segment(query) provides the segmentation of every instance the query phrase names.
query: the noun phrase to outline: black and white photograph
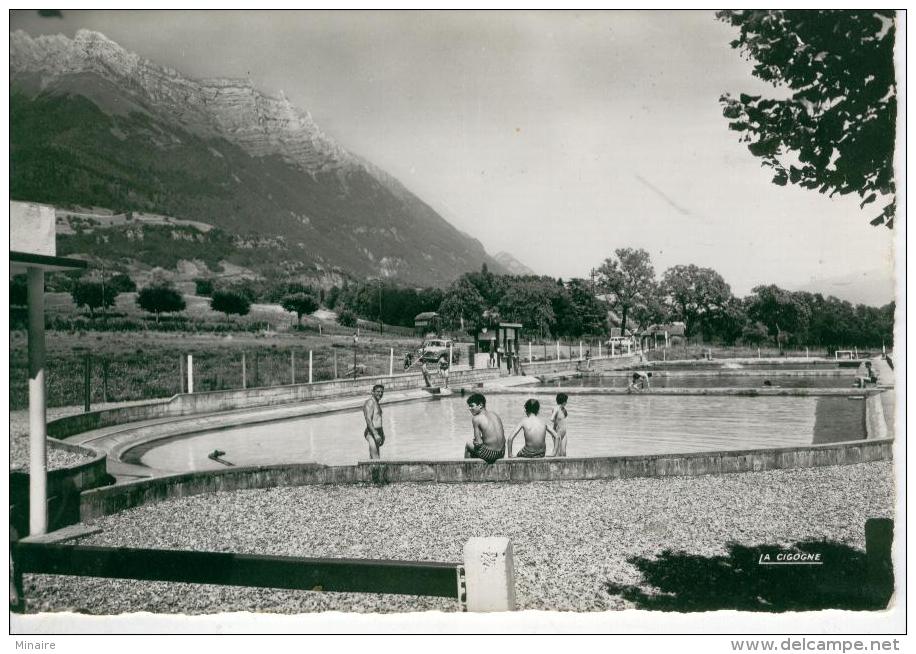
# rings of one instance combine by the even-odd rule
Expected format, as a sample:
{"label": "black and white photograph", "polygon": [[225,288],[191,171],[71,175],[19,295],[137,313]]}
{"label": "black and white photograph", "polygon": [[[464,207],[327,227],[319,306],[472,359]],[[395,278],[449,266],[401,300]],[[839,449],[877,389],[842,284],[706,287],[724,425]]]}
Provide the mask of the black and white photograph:
{"label": "black and white photograph", "polygon": [[56,636],[79,634],[668,634],[722,636],[721,651],[814,649],[897,650],[906,631],[905,512],[905,389],[905,10],[851,9],[467,9],[123,9],[9,10],[9,425],[10,638],[18,649],[50,649]]}

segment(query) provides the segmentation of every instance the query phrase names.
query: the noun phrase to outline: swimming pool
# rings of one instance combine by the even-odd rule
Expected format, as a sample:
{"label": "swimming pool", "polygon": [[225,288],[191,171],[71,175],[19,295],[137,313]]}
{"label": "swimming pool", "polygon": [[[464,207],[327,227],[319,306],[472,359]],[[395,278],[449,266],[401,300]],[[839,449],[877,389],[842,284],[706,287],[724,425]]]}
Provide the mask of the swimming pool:
{"label": "swimming pool", "polygon": [[[767,447],[786,447],[865,438],[864,402],[843,397],[773,397],[617,395],[571,396],[569,406],[568,457],[677,453]],[[363,437],[364,421],[360,410],[350,410],[308,417],[208,431],[145,444],[126,451],[123,460],[169,471],[221,469],[225,466],[206,457],[216,448],[226,453],[221,457],[237,465],[259,465],[312,462],[333,465],[351,464],[368,458],[368,449]],[[463,397],[383,405],[386,439],[381,458],[442,460],[462,458],[464,443],[471,439],[470,415]],[[522,407],[529,395],[490,395],[487,406],[502,417],[507,436],[524,415]],[[547,418],[555,396],[545,388],[532,388],[530,395],[542,402],[541,416]],[[517,452],[523,442],[517,437],[514,448]]]}

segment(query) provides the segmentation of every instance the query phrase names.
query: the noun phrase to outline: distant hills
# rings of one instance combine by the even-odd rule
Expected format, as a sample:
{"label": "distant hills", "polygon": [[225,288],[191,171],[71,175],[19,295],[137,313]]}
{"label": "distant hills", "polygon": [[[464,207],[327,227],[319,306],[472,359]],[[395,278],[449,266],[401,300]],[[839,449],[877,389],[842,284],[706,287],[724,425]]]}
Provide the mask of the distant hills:
{"label": "distant hills", "polygon": [[[60,35],[33,38],[19,30],[10,37],[10,92],[11,198],[69,207],[104,207],[115,213],[142,212],[213,225],[221,231],[205,236],[207,254],[196,258],[215,266],[221,258],[239,257],[233,244],[271,242],[278,246],[247,258],[256,272],[285,268],[302,277],[334,275],[392,278],[414,286],[442,285],[484,264],[495,272],[510,272],[508,267],[487,254],[480,242],[460,232],[390,175],[342,148],[322,132],[307,113],[291,105],[285,97],[272,97],[257,90],[247,81],[223,79],[194,80],[130,53],[100,33],[80,30],[72,40]],[[131,259],[131,248],[105,242],[97,227],[69,240],[66,250],[70,254]],[[193,227],[172,225],[149,234],[189,234]],[[165,247],[180,236],[149,239],[150,247]],[[127,235],[128,226],[105,227]],[[171,260],[176,251],[159,253]],[[147,258],[159,256],[146,249]]]}
{"label": "distant hills", "polygon": [[820,293],[825,296],[831,295],[854,304],[864,304],[872,306],[883,306],[895,300],[895,286],[893,269],[876,269],[864,272],[850,273],[846,275],[813,280],[793,290]]}
{"label": "distant hills", "polygon": [[516,259],[509,253],[502,251],[493,256],[510,274],[517,275],[534,275],[538,273]]}

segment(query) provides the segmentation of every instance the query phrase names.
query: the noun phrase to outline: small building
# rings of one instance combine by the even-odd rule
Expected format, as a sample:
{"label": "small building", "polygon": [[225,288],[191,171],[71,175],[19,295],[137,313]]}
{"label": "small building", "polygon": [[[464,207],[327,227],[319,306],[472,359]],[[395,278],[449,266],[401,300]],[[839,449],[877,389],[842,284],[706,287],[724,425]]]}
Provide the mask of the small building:
{"label": "small building", "polygon": [[668,347],[671,343],[671,339],[676,338],[680,339],[686,336],[686,325],[682,322],[673,322],[669,323],[655,324],[650,325],[644,330],[638,334],[642,349],[653,349],[659,347]]}
{"label": "small building", "polygon": [[415,330],[417,335],[422,336],[429,334],[433,334],[438,335],[441,330],[441,316],[436,312],[423,312],[416,315],[414,321]]}
{"label": "small building", "polygon": [[509,322],[497,321],[481,327],[475,335],[475,342],[476,352],[474,360],[474,367],[501,367],[505,361],[507,365],[517,364],[519,360],[519,353],[520,349],[519,340],[522,324]]}

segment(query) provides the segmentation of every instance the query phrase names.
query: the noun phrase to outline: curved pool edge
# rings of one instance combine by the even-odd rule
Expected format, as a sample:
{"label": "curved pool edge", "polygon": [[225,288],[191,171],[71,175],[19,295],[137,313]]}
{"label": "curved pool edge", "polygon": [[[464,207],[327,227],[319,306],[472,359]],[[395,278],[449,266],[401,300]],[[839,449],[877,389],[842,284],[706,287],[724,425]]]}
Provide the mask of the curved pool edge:
{"label": "curved pool edge", "polygon": [[501,460],[491,465],[478,460],[443,460],[361,461],[354,465],[330,466],[314,463],[237,467],[220,470],[188,472],[129,482],[83,492],[80,499],[80,519],[84,522],[125,510],[172,499],[212,492],[263,489],[290,486],[345,484],[522,482],[626,479],[644,477],[690,476],[807,468],[893,460],[893,438],[790,447],[700,452],[695,453],[576,458],[549,458],[541,460]]}

